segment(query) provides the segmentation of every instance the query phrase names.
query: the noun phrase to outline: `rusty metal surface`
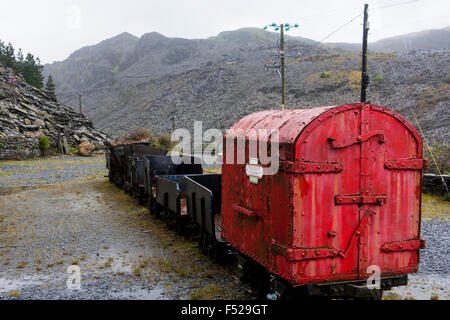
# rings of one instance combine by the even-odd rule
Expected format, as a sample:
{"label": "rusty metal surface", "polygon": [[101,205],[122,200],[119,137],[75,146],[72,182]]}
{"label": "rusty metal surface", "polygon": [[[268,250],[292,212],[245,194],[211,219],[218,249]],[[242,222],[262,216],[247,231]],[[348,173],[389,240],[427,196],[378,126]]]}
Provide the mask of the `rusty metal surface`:
{"label": "rusty metal surface", "polygon": [[[422,142],[416,130],[403,118],[393,111],[374,105],[356,103],[344,106],[293,110],[262,111],[243,118],[226,134],[236,138],[245,137],[248,143],[252,129],[278,129],[280,138],[280,169],[276,175],[262,177],[256,184],[249,181],[245,168],[249,161],[248,156],[245,164],[224,164],[222,168],[222,214],[223,218],[222,237],[238,250],[296,286],[307,283],[346,280],[359,280],[368,278],[367,267],[373,265],[379,266],[383,277],[417,271],[420,246],[406,246],[402,249],[388,250],[385,244],[409,241],[414,244],[420,243],[420,215],[422,164]],[[415,170],[399,170],[398,164],[410,167]]]}

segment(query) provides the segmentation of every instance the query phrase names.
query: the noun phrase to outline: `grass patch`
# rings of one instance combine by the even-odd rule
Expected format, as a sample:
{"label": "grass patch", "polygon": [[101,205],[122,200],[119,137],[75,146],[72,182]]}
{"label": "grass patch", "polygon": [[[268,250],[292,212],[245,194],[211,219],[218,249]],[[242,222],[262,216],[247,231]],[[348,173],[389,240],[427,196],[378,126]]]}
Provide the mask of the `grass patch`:
{"label": "grass patch", "polygon": [[427,219],[434,219],[445,220],[450,217],[450,202],[439,196],[431,194],[422,194],[422,218],[426,220]]}
{"label": "grass patch", "polygon": [[20,292],[16,290],[14,291],[12,291],[8,293],[8,295],[14,297],[15,296],[19,296],[20,294]]}
{"label": "grass patch", "polygon": [[209,300],[224,299],[226,296],[226,290],[222,287],[213,284],[209,284],[203,288],[198,290],[190,295],[191,300]]}

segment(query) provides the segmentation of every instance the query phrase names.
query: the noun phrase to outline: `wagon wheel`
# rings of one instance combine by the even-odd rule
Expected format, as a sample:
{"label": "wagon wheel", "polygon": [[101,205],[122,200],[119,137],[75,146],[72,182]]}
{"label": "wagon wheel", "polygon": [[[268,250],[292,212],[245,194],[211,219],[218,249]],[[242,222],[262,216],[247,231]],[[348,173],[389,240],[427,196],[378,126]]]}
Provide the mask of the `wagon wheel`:
{"label": "wagon wheel", "polygon": [[156,218],[160,218],[159,209],[160,211],[160,209],[155,199],[152,198],[154,197],[150,197],[149,205],[150,213],[151,215],[155,215]]}
{"label": "wagon wheel", "polygon": [[139,190],[138,193],[138,200],[140,205],[145,205],[145,196],[142,190]]}
{"label": "wagon wheel", "polygon": [[374,289],[369,291],[371,291],[371,296],[369,297],[355,297],[354,300],[364,300],[368,301],[373,300],[380,300],[382,299],[383,291],[380,289]]}
{"label": "wagon wheel", "polygon": [[208,254],[208,249],[209,235],[203,230],[201,231],[200,244],[199,242],[200,246],[201,252],[205,254]]}
{"label": "wagon wheel", "polygon": [[203,230],[201,230],[199,236],[198,241],[198,245],[199,249],[203,252],[204,240],[205,242]]}
{"label": "wagon wheel", "polygon": [[221,262],[222,260],[222,252],[221,247],[214,237],[210,235],[209,236],[209,240],[210,238],[209,245],[209,255],[213,262]]}
{"label": "wagon wheel", "polygon": [[175,223],[174,228],[175,226],[175,231],[180,234],[183,234],[184,228],[184,222],[181,215],[177,214],[175,218]]}
{"label": "wagon wheel", "polygon": [[170,210],[166,207],[165,206],[163,217],[164,223],[165,221],[166,226],[168,229],[172,229],[173,228],[173,224],[172,222]]}

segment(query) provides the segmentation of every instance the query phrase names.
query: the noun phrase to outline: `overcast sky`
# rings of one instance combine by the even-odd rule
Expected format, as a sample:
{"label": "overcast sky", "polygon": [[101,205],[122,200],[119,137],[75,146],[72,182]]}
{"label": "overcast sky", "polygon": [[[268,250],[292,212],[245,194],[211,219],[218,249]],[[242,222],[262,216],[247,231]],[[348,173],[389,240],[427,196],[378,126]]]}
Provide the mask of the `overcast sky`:
{"label": "overcast sky", "polygon": [[[287,0],[282,1],[254,0],[80,0],[0,0],[0,39],[6,42],[12,42],[15,48],[21,48],[25,52],[30,52],[40,57],[43,63],[64,60],[74,51],[86,45],[91,45],[126,31],[139,37],[144,33],[155,31],[169,37],[202,38],[217,35],[220,31],[233,30],[244,27],[260,27],[273,22],[299,23],[300,28],[288,34],[320,40],[362,11],[364,3],[369,3],[369,14],[370,28],[369,41],[373,41],[386,37],[427,29],[439,29],[450,25],[450,0]],[[360,42],[362,16],[354,21],[329,38],[328,42]]]}

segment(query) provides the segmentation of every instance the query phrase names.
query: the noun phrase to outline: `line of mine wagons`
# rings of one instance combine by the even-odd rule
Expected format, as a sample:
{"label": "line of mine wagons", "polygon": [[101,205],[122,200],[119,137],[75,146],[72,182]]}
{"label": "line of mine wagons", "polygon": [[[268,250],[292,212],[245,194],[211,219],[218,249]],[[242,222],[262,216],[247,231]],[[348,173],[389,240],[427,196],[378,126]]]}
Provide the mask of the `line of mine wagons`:
{"label": "line of mine wagons", "polygon": [[224,257],[226,243],[221,239],[221,218],[220,214],[221,198],[221,174],[203,174],[202,163],[192,157],[187,157],[182,164],[175,164],[165,150],[154,148],[147,143],[130,143],[110,146],[107,150],[106,155],[107,167],[109,171],[109,180],[113,183],[138,199],[141,204],[149,207],[150,212],[165,221],[168,227],[180,233],[197,237],[201,248],[204,253],[208,254],[215,260],[219,260]]}

